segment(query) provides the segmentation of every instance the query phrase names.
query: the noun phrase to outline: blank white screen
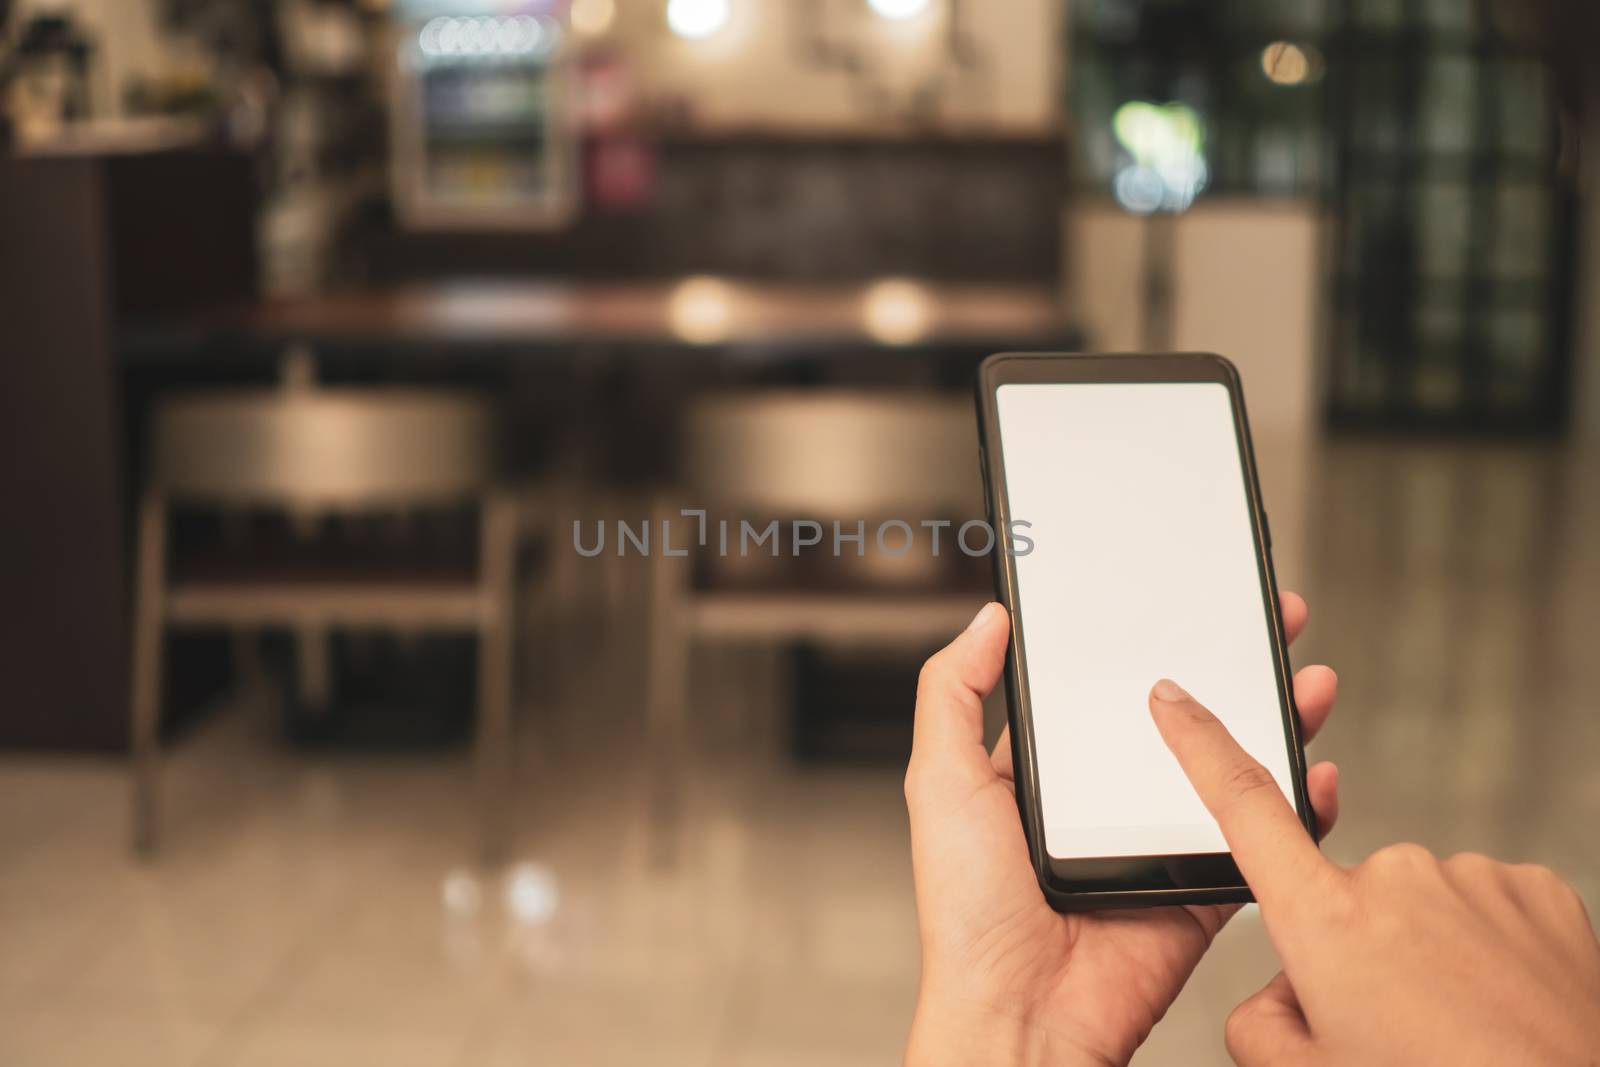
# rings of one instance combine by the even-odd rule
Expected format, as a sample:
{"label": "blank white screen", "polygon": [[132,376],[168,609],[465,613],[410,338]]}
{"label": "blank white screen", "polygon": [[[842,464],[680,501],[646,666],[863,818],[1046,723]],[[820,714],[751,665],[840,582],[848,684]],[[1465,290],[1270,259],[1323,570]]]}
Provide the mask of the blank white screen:
{"label": "blank white screen", "polygon": [[1057,858],[1225,852],[1225,840],[1156,732],[1146,704],[1149,689],[1162,676],[1174,679],[1219,716],[1247,751],[1270,769],[1292,804],[1291,774],[1242,467],[1228,391],[1215,383],[1035,384],[1004,384],[996,391],[1010,518],[1032,523],[1033,552],[1015,559],[1047,853]]}

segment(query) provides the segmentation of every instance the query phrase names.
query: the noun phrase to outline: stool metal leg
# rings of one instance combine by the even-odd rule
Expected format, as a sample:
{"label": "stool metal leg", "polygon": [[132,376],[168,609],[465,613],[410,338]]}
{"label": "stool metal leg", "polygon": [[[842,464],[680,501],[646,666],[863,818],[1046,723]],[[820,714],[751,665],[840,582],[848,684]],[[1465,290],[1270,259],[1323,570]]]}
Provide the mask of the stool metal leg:
{"label": "stool metal leg", "polygon": [[507,857],[515,754],[511,716],[514,667],[511,652],[516,515],[512,503],[498,495],[490,495],[483,508],[480,559],[480,578],[485,608],[479,635],[479,701],[476,745],[480,814],[479,829],[481,862],[497,865]]}
{"label": "stool metal leg", "polygon": [[135,853],[148,856],[155,852],[159,830],[159,739],[164,619],[164,588],[166,516],[164,499],[150,494],[141,500],[139,511],[132,668],[131,733],[133,787],[132,794],[132,842]]}
{"label": "stool metal leg", "polygon": [[[682,610],[688,583],[687,559],[667,556],[660,544],[650,556],[649,653],[646,732],[649,816],[649,852],[651,865],[661,870],[676,867],[682,829],[684,763],[686,756],[688,662],[690,653],[690,636]],[[654,535],[660,537],[664,522],[676,519],[679,527],[684,520],[663,502],[654,509]]]}

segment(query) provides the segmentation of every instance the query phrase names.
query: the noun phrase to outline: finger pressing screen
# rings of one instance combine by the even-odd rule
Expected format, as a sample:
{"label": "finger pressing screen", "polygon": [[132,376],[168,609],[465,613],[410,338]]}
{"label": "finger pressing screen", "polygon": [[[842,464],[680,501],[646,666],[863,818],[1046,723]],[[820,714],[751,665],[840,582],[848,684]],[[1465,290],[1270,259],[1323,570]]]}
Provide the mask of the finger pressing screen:
{"label": "finger pressing screen", "polygon": [[1269,771],[1247,753],[1215,716],[1175,683],[1164,679],[1151,690],[1150,706],[1157,728],[1227,840],[1235,861],[1265,912],[1296,909],[1296,902],[1316,897],[1307,893],[1308,884],[1327,880],[1339,870],[1323,857]]}

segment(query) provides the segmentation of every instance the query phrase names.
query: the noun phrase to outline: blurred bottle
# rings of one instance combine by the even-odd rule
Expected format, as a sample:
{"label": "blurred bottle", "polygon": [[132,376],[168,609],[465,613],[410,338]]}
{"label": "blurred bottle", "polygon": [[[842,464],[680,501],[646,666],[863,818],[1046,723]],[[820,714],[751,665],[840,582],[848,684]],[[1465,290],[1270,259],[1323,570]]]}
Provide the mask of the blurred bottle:
{"label": "blurred bottle", "polygon": [[581,71],[581,120],[585,135],[585,200],[601,209],[620,210],[642,206],[653,197],[657,176],[655,148],[640,131],[636,116],[636,90],[632,70],[624,54],[596,47],[584,55]]}
{"label": "blurred bottle", "polygon": [[[17,138],[25,143],[39,143],[57,139],[65,125],[88,117],[90,109],[89,67],[95,46],[88,36],[77,27],[68,13],[37,14],[22,28],[9,63],[9,77],[0,77],[0,90],[6,91],[0,109],[9,113]],[[8,65],[0,58],[0,70]]]}

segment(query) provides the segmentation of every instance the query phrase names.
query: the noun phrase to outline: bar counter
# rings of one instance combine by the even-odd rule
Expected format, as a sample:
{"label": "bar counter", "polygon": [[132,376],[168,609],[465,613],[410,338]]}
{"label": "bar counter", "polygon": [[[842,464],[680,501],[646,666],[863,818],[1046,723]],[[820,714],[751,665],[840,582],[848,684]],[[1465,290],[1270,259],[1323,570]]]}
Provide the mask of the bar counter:
{"label": "bar counter", "polygon": [[767,349],[778,351],[860,349],[935,350],[981,353],[1006,348],[1063,347],[1077,339],[1056,291],[1048,285],[928,283],[899,279],[836,285],[771,283],[696,276],[674,280],[607,283],[552,281],[453,281],[331,293],[229,306],[184,320],[134,326],[124,336],[125,359],[162,361],[198,343],[212,351],[238,344],[426,345],[508,346],[523,350],[570,349],[573,345]]}

